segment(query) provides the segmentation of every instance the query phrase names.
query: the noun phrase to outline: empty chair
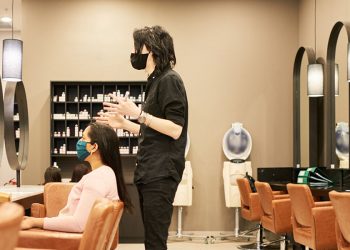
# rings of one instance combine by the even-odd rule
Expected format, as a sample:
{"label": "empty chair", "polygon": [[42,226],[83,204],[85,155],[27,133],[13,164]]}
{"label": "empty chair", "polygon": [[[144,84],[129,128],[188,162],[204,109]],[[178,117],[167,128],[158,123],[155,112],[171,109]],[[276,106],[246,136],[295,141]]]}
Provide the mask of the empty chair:
{"label": "empty chair", "polygon": [[249,181],[245,178],[237,178],[236,180],[240,194],[241,206],[241,215],[245,220],[253,222],[257,222],[259,223],[258,227],[254,228],[254,229],[247,232],[251,232],[256,230],[260,230],[257,236],[257,243],[253,245],[251,244],[250,243],[249,248],[253,248],[258,249],[260,248],[260,244],[262,244],[262,228],[260,223],[261,215],[262,217],[262,212],[259,198],[258,193],[253,193],[250,186]]}
{"label": "empty chair", "polygon": [[292,223],[294,240],[298,243],[310,248],[319,250],[322,249],[328,250],[337,249],[335,234],[335,216],[333,207],[331,206],[331,202],[314,202],[309,186],[301,184],[288,184],[287,186],[288,192],[290,196],[292,208]]}
{"label": "empty chair", "polygon": [[350,205],[350,193],[341,193],[334,191],[333,191],[329,193],[329,194],[335,213],[336,217],[335,230],[338,250],[350,250],[350,215],[349,211]]}
{"label": "empty chair", "polygon": [[263,214],[261,218],[261,221],[263,228],[268,230],[283,237],[279,240],[271,242],[263,245],[268,245],[274,242],[281,241],[281,249],[287,249],[286,238],[286,234],[292,231],[291,218],[291,203],[288,194],[275,195],[272,190],[269,184],[265,182],[260,182],[256,181],[255,186],[258,192]]}
{"label": "empty chair", "polygon": [[24,212],[23,208],[19,205],[14,203],[5,202],[5,203],[0,204],[0,236],[1,234],[0,241],[0,250],[13,250],[17,244],[18,236],[18,231],[19,233],[21,223],[23,219]]}

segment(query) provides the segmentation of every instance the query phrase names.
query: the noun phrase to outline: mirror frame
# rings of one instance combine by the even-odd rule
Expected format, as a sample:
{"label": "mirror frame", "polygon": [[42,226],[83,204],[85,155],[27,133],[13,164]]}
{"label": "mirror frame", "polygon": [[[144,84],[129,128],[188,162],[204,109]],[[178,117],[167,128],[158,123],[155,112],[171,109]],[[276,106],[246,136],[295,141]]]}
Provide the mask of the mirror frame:
{"label": "mirror frame", "polygon": [[[317,63],[325,64],[324,60],[320,59],[316,60],[316,56],[314,51],[312,48],[304,47],[300,47],[297,52],[294,63],[293,72],[293,167],[300,167],[301,165],[300,121],[300,74],[303,56],[306,53],[308,61],[308,64]],[[323,129],[323,98],[309,98],[309,166],[317,166],[321,164],[323,154],[322,147],[323,137],[322,133]],[[302,93],[306,95],[308,93]]]}

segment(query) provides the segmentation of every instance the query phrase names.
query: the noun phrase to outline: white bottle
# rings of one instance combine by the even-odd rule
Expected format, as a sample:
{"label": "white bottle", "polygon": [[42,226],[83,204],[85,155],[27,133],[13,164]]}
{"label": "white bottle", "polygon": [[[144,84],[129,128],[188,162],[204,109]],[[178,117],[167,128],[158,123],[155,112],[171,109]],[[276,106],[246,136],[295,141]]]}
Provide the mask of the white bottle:
{"label": "white bottle", "polygon": [[57,162],[54,162],[53,167],[59,168],[59,165],[58,167]]}
{"label": "white bottle", "polygon": [[79,132],[79,137],[82,137],[83,135],[83,130],[81,128]]}
{"label": "white bottle", "polygon": [[74,136],[77,137],[78,137],[79,133],[78,135],[78,126],[76,123],[75,128]]}
{"label": "white bottle", "polygon": [[66,134],[67,137],[70,137],[70,127],[67,127]]}
{"label": "white bottle", "polygon": [[57,148],[54,148],[54,154],[57,154],[58,153]]}

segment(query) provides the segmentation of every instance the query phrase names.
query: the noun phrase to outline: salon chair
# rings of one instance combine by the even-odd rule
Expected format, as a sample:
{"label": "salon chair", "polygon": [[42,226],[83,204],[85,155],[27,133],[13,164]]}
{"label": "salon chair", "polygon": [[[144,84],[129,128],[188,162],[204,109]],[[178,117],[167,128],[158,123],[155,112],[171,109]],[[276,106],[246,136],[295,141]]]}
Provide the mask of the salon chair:
{"label": "salon chair", "polygon": [[15,203],[5,202],[0,205],[0,250],[13,250],[17,244],[18,236],[18,231],[19,233],[21,223],[23,219],[24,211],[23,207]]}
{"label": "salon chair", "polygon": [[269,184],[265,182],[256,181],[255,184],[260,201],[263,213],[261,221],[263,228],[277,235],[281,235],[281,239],[261,244],[264,246],[268,246],[276,242],[280,242],[280,249],[288,249],[288,246],[286,238],[287,233],[292,232],[291,217],[291,202],[288,194],[274,194]]}
{"label": "salon chair", "polygon": [[53,231],[38,229],[24,230],[20,231],[20,235],[18,243],[18,247],[27,248],[35,248],[39,249],[46,248],[61,250],[74,250],[78,249],[80,250],[113,249],[117,246],[117,242],[113,235],[118,229],[119,222],[122,215],[124,206],[123,202],[117,201],[112,202],[107,199],[98,199],[95,203],[92,209],[87,222],[84,233],[81,234],[77,233],[72,233]]}
{"label": "salon chair", "polygon": [[309,248],[320,250],[322,249],[327,250],[337,249],[335,233],[335,215],[332,203],[328,201],[322,202],[314,202],[311,191],[308,185],[300,184],[293,184],[289,183],[287,186],[291,201],[292,213],[292,222],[294,241]]}
{"label": "salon chair", "polygon": [[329,194],[335,213],[336,218],[335,225],[335,229],[337,245],[338,250],[350,250],[350,215],[349,211],[350,205],[350,193],[342,193],[334,191],[331,191]]}
{"label": "salon chair", "polygon": [[31,207],[31,216],[39,218],[48,217],[54,217],[58,215],[60,210],[67,204],[68,196],[71,190],[74,185],[74,183],[51,182],[44,185],[44,204],[33,203]]}

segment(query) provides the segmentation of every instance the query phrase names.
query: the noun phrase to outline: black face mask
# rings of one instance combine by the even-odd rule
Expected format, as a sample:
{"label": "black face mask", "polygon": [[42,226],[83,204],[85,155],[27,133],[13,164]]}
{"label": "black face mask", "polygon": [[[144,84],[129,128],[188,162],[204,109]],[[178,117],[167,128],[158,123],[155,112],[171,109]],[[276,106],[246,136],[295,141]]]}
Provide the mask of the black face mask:
{"label": "black face mask", "polygon": [[147,59],[149,54],[150,53],[145,54],[141,54],[131,53],[130,58],[131,63],[132,67],[138,70],[141,70],[146,68]]}

